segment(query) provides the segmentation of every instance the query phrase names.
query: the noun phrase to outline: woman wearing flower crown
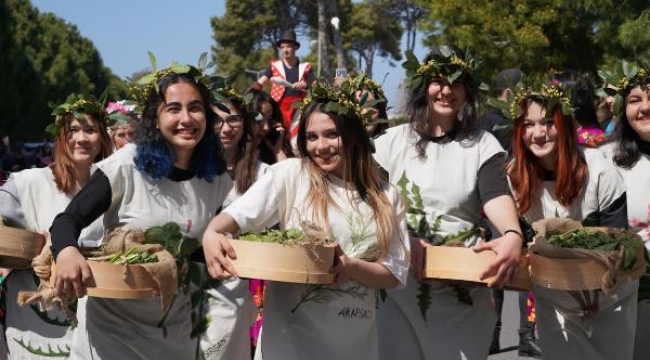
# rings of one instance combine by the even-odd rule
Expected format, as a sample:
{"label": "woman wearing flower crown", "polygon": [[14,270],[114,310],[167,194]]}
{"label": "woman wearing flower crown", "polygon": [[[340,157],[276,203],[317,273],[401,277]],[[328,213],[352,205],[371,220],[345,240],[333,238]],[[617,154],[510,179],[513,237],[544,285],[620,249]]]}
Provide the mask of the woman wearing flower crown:
{"label": "woman wearing flower crown", "polygon": [[[638,233],[645,242],[646,248],[650,249],[650,193],[647,188],[650,183],[650,65],[635,65],[636,71],[630,71],[627,75],[611,73],[605,71],[601,72],[605,83],[619,84],[623,78],[627,80],[625,86],[609,87],[603,89],[616,97],[615,101],[620,107],[620,115],[615,132],[615,141],[601,148],[622,176],[627,189],[627,209],[628,221],[630,229]],[[635,360],[646,359],[650,353],[650,320],[650,299],[647,292],[650,287],[650,277],[647,273],[642,279],[640,291],[644,288],[645,296],[639,296],[634,355]]]}
{"label": "woman wearing flower crown", "polygon": [[109,128],[109,134],[113,143],[115,150],[118,150],[128,143],[132,141],[136,125],[137,114],[136,110],[137,104],[130,101],[121,100],[116,102],[109,102],[106,108],[106,112],[110,118],[114,119],[115,123]]}
{"label": "woman wearing flower crown", "polygon": [[[471,56],[452,46],[439,46],[432,49],[421,65],[411,52],[404,65],[410,80],[411,91],[406,111],[410,123],[391,128],[375,141],[377,149],[376,160],[388,172],[391,182],[401,184],[403,195],[411,199],[412,205],[408,217],[411,230],[412,270],[406,289],[389,291],[386,300],[379,302],[379,331],[382,359],[455,359],[460,358],[483,359],[487,357],[496,318],[491,306],[489,290],[484,288],[466,288],[421,279],[424,247],[433,244],[439,245],[451,237],[464,234],[460,239],[466,247],[474,247],[475,251],[493,250],[498,254],[495,261],[484,271],[483,277],[496,275],[490,286],[499,286],[508,283],[514,275],[517,268],[523,240],[514,203],[510,194],[504,170],[507,155],[494,137],[486,131],[480,130],[476,123],[478,88],[474,77],[478,64]],[[496,228],[504,235],[488,243],[480,244],[475,229],[480,217],[482,207]]]}
{"label": "woman wearing flower crown", "polygon": [[274,360],[321,359],[377,359],[379,355],[376,334],[375,293],[377,288],[390,288],[405,284],[409,254],[403,207],[397,190],[381,178],[372,156],[372,145],[365,131],[361,109],[348,85],[333,89],[319,84],[305,101],[299,124],[297,143],[301,158],[283,160],[276,164],[244,194],[212,221],[203,238],[204,250],[209,271],[213,277],[222,278],[237,274],[229,259],[237,256],[224,233],[258,231],[279,222],[281,229],[300,228],[302,224],[311,222],[325,231],[338,243],[336,248],[335,285],[311,285],[268,282],[266,294],[264,324],[256,359]]}
{"label": "woman wearing flower crown", "polygon": [[[76,247],[77,234],[90,221],[103,214],[105,227],[109,231],[117,227],[145,230],[171,222],[177,223],[186,238],[199,238],[210,219],[221,205],[233,184],[225,172],[225,164],[220,155],[221,145],[213,130],[217,116],[209,109],[211,97],[204,82],[208,80],[199,69],[188,65],[176,65],[157,71],[154,64],[154,72],[142,78],[133,93],[143,106],[142,120],[136,131],[134,142],[124,147],[109,158],[97,164],[97,170],[85,188],[72,201],[64,213],[58,215],[52,226],[52,248],[57,264],[56,290],[60,296],[81,297],[92,278],[87,262]],[[72,342],[72,357],[80,359],[190,359],[195,357],[198,348],[196,339],[191,338],[192,325],[189,293],[177,291],[165,313],[161,309],[160,297],[143,300],[123,300],[88,297],[79,300],[79,323]],[[180,272],[180,281],[185,284],[186,273]],[[182,258],[177,263],[188,264]]]}
{"label": "woman wearing flower crown", "polygon": [[[542,85],[538,87],[521,89],[515,97],[511,108],[514,121],[513,163],[509,164],[508,171],[520,213],[531,222],[552,218],[569,218],[590,226],[602,226],[618,228],[627,227],[626,200],[625,186],[621,177],[599,150],[578,147],[568,98],[564,96],[559,86]],[[630,359],[632,355],[636,312],[636,299],[638,280],[619,285],[614,294],[607,295],[600,291],[573,292],[547,289],[534,284],[536,317],[543,356],[549,359]]]}
{"label": "woman wearing flower crown", "polygon": [[[255,321],[255,305],[249,289],[249,280],[235,278],[222,280],[218,285],[209,287],[205,291],[205,297],[200,315],[207,320],[207,327],[200,337],[200,351],[205,360],[251,359],[251,339],[249,330]],[[220,138],[224,149],[224,156],[229,174],[235,184],[223,204],[222,209],[226,209],[229,205],[247,191],[254,182],[266,173],[268,166],[256,158],[257,153],[253,143],[253,123],[259,114],[250,110],[251,104],[231,88],[227,87],[212,90],[219,103],[214,103],[212,108],[218,116],[214,130]]]}
{"label": "woman wearing flower crown", "polygon": [[[55,109],[55,123],[48,128],[53,133],[55,140],[54,152],[55,162],[48,167],[24,170],[13,174],[0,190],[0,214],[5,217],[30,230],[46,232],[57,214],[65,209],[72,197],[84,187],[91,175],[91,165],[109,156],[112,148],[106,128],[106,118],[103,107],[100,103],[71,95],[66,102]],[[6,316],[6,336],[10,359],[42,359],[53,356],[65,357],[70,353],[71,347],[72,327],[64,312],[57,310],[43,311],[36,305],[18,307],[17,300],[18,292],[27,291],[37,291],[38,281],[33,270],[13,270],[7,279]],[[101,218],[91,224],[78,235],[76,244],[93,247],[99,246],[104,233]]]}

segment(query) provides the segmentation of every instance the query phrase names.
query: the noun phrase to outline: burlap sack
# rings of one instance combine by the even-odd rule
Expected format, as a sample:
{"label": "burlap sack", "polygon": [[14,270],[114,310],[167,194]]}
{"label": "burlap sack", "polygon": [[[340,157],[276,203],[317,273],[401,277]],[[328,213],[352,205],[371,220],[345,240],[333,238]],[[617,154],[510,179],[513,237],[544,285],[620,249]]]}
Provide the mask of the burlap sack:
{"label": "burlap sack", "polygon": [[[608,251],[592,250],[576,248],[561,248],[548,244],[548,237],[564,233],[573,230],[583,228],[580,222],[569,219],[552,218],[550,219],[545,219],[535,222],[532,226],[536,233],[532,243],[529,247],[529,251],[548,258],[565,259],[591,258],[603,264],[607,270],[601,278],[601,289],[605,294],[610,295],[614,293],[618,284],[617,280],[622,271],[624,248],[617,251]],[[615,230],[604,228],[598,228],[602,231],[611,232]]]}
{"label": "burlap sack", "polygon": [[[101,256],[95,260],[101,260],[111,256],[116,253],[120,252],[124,253],[131,248],[135,248],[136,252],[146,252],[157,256],[158,261],[153,263],[143,263],[138,265],[144,268],[151,276],[157,286],[154,290],[161,298],[161,305],[165,313],[170,306],[174,295],[178,288],[178,273],[175,258],[159,244],[145,244],[144,232],[140,230],[133,230],[122,228],[117,228],[106,236]],[[126,277],[126,266],[124,276]]]}
{"label": "burlap sack", "polygon": [[[98,250],[80,249],[83,255],[91,261],[105,261],[118,251],[123,253],[134,246],[136,252],[146,252],[157,255],[158,262],[153,263],[138,264],[146,270],[156,284],[154,290],[161,298],[161,305],[163,312],[167,311],[178,288],[178,273],[174,257],[159,244],[144,244],[144,231],[118,228],[106,235],[102,248]],[[67,299],[57,296],[51,280],[53,260],[49,242],[43,249],[40,255],[33,259],[32,264],[34,271],[41,281],[37,292],[19,292],[17,301],[20,306],[38,302],[42,309],[48,310],[55,306],[65,312],[72,321],[76,321],[76,317],[68,309],[68,304],[76,299]],[[125,278],[127,273],[125,264],[124,269]]]}

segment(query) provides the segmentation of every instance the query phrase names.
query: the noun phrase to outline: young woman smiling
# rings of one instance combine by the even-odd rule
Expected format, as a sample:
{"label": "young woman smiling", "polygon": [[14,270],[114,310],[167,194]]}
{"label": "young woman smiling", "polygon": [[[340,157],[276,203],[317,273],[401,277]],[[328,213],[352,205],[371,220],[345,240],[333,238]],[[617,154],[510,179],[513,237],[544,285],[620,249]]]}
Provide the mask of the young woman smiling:
{"label": "young woman smiling", "polygon": [[[627,209],[628,221],[630,229],[638,233],[644,241],[646,248],[650,249],[650,193],[647,188],[650,183],[650,75],[650,66],[636,64],[638,71],[634,76],[617,74],[616,79],[626,79],[627,87],[617,89],[616,96],[623,106],[615,132],[615,141],[601,148],[622,176],[627,188]],[[650,344],[648,340],[650,333],[650,299],[645,298],[638,301],[638,308],[634,356],[635,360],[645,359],[650,353]],[[644,284],[647,290],[648,283]]]}
{"label": "young woman smiling", "polygon": [[482,276],[497,276],[490,286],[498,286],[508,283],[516,271],[523,241],[514,203],[509,190],[504,169],[507,155],[494,137],[476,125],[478,105],[478,85],[474,77],[478,64],[472,57],[453,46],[437,46],[432,49],[421,65],[413,54],[408,54],[404,66],[410,81],[410,92],[406,112],[410,123],[391,128],[375,141],[377,149],[376,160],[387,172],[392,183],[403,183],[406,190],[420,189],[404,196],[420,196],[422,206],[421,211],[409,215],[418,224],[426,221],[428,230],[419,232],[414,225],[411,240],[413,270],[405,289],[389,291],[386,300],[379,302],[379,331],[382,359],[457,359],[463,357],[469,359],[483,359],[487,357],[496,318],[491,302],[489,289],[474,287],[460,290],[466,293],[473,305],[461,302],[457,294],[459,290],[447,284],[435,281],[420,281],[423,264],[424,247],[442,243],[444,237],[475,228],[479,221],[482,209],[502,235],[491,242],[479,244],[479,237],[473,234],[464,240],[464,245],[477,251],[494,250],[497,254],[496,260],[485,269]]}
{"label": "young woman smiling", "polygon": [[[569,101],[558,86],[542,85],[538,88],[522,90],[514,97],[521,100],[512,106],[519,111],[514,123],[513,161],[508,169],[513,191],[517,200],[520,214],[532,222],[547,218],[570,218],[581,222],[585,225],[621,228],[627,227],[626,197],[625,186],[621,177],[599,150],[579,147],[576,142],[574,123],[569,111]],[[638,280],[619,286],[613,295],[605,295],[600,290],[581,293],[583,306],[575,299],[576,294],[566,291],[551,290],[535,285],[533,289],[535,299],[536,315],[543,357],[551,359],[630,359],[632,355],[637,308],[636,303]]]}
{"label": "young woman smiling", "polygon": [[[60,112],[51,128],[55,139],[54,154],[54,163],[48,167],[24,170],[13,174],[0,190],[0,214],[31,230],[47,232],[55,216],[66,208],[72,198],[84,187],[91,175],[91,165],[111,155],[112,145],[106,129],[106,115],[101,104],[95,101],[85,100],[72,95],[66,102],[58,107],[56,112]],[[57,310],[45,311],[35,306],[19,307],[16,300],[19,291],[36,291],[39,285],[34,270],[13,270],[7,279],[6,316],[6,336],[10,359],[29,359],[42,358],[37,352],[44,356],[66,356],[71,346],[72,330],[71,323],[67,321],[65,313]],[[99,246],[104,235],[101,218],[88,226],[75,240],[75,244],[92,247]]]}
{"label": "young woman smiling", "polygon": [[377,359],[379,355],[376,333],[375,292],[377,288],[390,288],[405,284],[409,252],[403,210],[398,191],[381,178],[372,157],[372,145],[366,133],[361,113],[356,112],[354,94],[326,86],[319,86],[313,98],[308,98],[300,119],[297,140],[301,158],[284,160],[276,164],[244,194],[212,221],[203,238],[205,256],[210,274],[218,279],[237,274],[229,259],[237,257],[224,233],[259,231],[278,222],[281,229],[299,228],[302,221],[310,221],[324,229],[337,241],[337,264],[332,270],[336,275],[336,287],[267,282],[264,325],[256,358],[289,360],[306,359]]}
{"label": "young woman smiling", "polygon": [[[93,220],[103,214],[105,228],[110,231],[118,227],[144,230],[171,222],[179,224],[181,233],[190,238],[199,238],[211,218],[221,205],[232,185],[221,156],[221,145],[213,130],[216,116],[210,109],[211,98],[200,70],[188,65],[177,65],[148,74],[149,82],[144,84],[134,93],[143,106],[142,120],[136,131],[134,143],[127,145],[107,159],[97,164],[97,170],[84,189],[72,201],[65,211],[57,216],[52,225],[52,249],[57,265],[56,292],[68,298],[82,297],[92,276],[89,266],[77,247],[78,233]],[[197,342],[191,335],[192,327],[189,294],[178,291],[166,313],[161,312],[161,301],[159,297],[143,300],[124,300],[86,297],[78,300],[79,324],[74,334],[71,349],[73,358],[92,359],[191,359],[196,356]],[[179,271],[179,277],[184,280],[187,274]]]}

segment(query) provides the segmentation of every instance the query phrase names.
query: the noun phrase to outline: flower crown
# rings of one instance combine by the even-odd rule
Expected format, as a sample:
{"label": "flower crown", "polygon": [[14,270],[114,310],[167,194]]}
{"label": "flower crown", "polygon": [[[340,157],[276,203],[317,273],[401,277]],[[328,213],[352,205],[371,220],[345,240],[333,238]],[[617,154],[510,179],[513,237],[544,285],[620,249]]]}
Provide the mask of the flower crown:
{"label": "flower crown", "polygon": [[543,82],[536,80],[530,85],[523,85],[527,81],[522,74],[522,79],[516,86],[513,92],[508,92],[508,97],[507,101],[500,100],[493,98],[488,99],[487,104],[497,109],[501,110],[504,116],[513,122],[522,115],[521,102],[526,99],[541,99],[545,107],[545,113],[549,115],[558,104],[563,115],[567,116],[572,115],[571,103],[569,98],[564,91],[561,83],[551,81]]}
{"label": "flower crown", "polygon": [[138,105],[135,101],[125,100],[120,100],[122,101],[109,102],[105,110],[107,119],[112,120],[113,125],[124,125],[129,123],[133,119],[139,117],[142,112],[142,107]]}
{"label": "flower crown", "polygon": [[217,101],[212,104],[222,111],[230,114],[230,110],[226,104],[230,102],[237,106],[244,117],[253,121],[262,121],[264,116],[255,109],[252,109],[252,93],[247,93],[244,95],[239,94],[237,91],[228,85],[226,77],[220,76],[212,76],[210,79],[210,90],[212,97]]}
{"label": "flower crown", "polygon": [[68,114],[79,120],[85,121],[84,113],[91,115],[99,121],[106,122],[107,119],[103,103],[92,99],[85,99],[80,93],[79,95],[72,93],[66,98],[65,102],[59,105],[51,104],[50,105],[53,109],[52,115],[55,116],[54,122],[48,125],[45,130],[55,138],[58,136],[65,125],[65,119]]}
{"label": "flower crown", "polygon": [[602,90],[608,95],[614,97],[613,110],[616,115],[621,113],[623,102],[623,95],[630,90],[638,86],[646,84],[650,84],[650,65],[646,64],[637,64],[628,62],[624,60],[614,67],[613,71],[600,70],[598,74],[604,82]]}
{"label": "flower crown", "polygon": [[480,61],[473,57],[469,48],[465,53],[464,58],[459,57],[458,51],[449,46],[440,46],[440,54],[434,54],[430,60],[422,65],[411,50],[405,52],[407,60],[401,65],[406,71],[406,75],[409,80],[409,87],[414,91],[427,84],[432,78],[441,77],[451,85],[459,80],[469,80],[474,83],[476,77],[474,76],[477,72]]}
{"label": "flower crown", "polygon": [[148,96],[153,92],[160,93],[158,81],[161,79],[172,74],[183,75],[187,75],[193,77],[196,82],[208,86],[208,76],[203,72],[214,64],[207,62],[207,53],[202,53],[199,59],[197,67],[186,64],[182,65],[178,64],[174,64],[162,70],[157,70],[156,58],[152,52],[148,52],[150,61],[153,71],[150,73],[139,78],[130,89],[132,95],[136,102],[143,106]]}
{"label": "flower crown", "polygon": [[[315,101],[325,101],[323,109],[328,112],[331,112],[350,117],[355,117],[361,120],[364,126],[369,125],[372,121],[372,116],[374,111],[369,108],[381,102],[385,102],[385,99],[378,99],[366,101],[362,104],[356,97],[356,91],[360,89],[358,81],[357,77],[354,79],[347,79],[337,86],[331,86],[323,79],[318,79],[315,84],[311,89],[310,94],[301,101],[297,101],[292,104],[292,108],[299,108],[301,111],[311,103]],[[369,109],[368,111],[364,111],[364,109]],[[356,79],[357,82],[353,82]]]}

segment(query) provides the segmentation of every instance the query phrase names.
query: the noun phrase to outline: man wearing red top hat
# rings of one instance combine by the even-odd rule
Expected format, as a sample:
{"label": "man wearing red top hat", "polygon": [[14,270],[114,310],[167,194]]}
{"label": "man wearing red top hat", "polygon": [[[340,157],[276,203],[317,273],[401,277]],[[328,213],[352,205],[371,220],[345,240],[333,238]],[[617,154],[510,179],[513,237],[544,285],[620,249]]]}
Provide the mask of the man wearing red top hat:
{"label": "man wearing red top hat", "polygon": [[294,31],[290,30],[285,32],[281,39],[277,41],[276,45],[279,51],[280,56],[280,60],[272,60],[269,66],[261,75],[257,82],[250,87],[260,89],[271,79],[271,86],[270,93],[272,98],[279,103],[284,119],[284,128],[289,129],[292,139],[297,135],[298,125],[297,127],[298,120],[294,118],[296,110],[291,108],[291,105],[294,101],[301,100],[306,96],[306,88],[316,79],[311,71],[311,64],[308,62],[300,62],[295,53],[301,44],[296,40],[296,35]]}

